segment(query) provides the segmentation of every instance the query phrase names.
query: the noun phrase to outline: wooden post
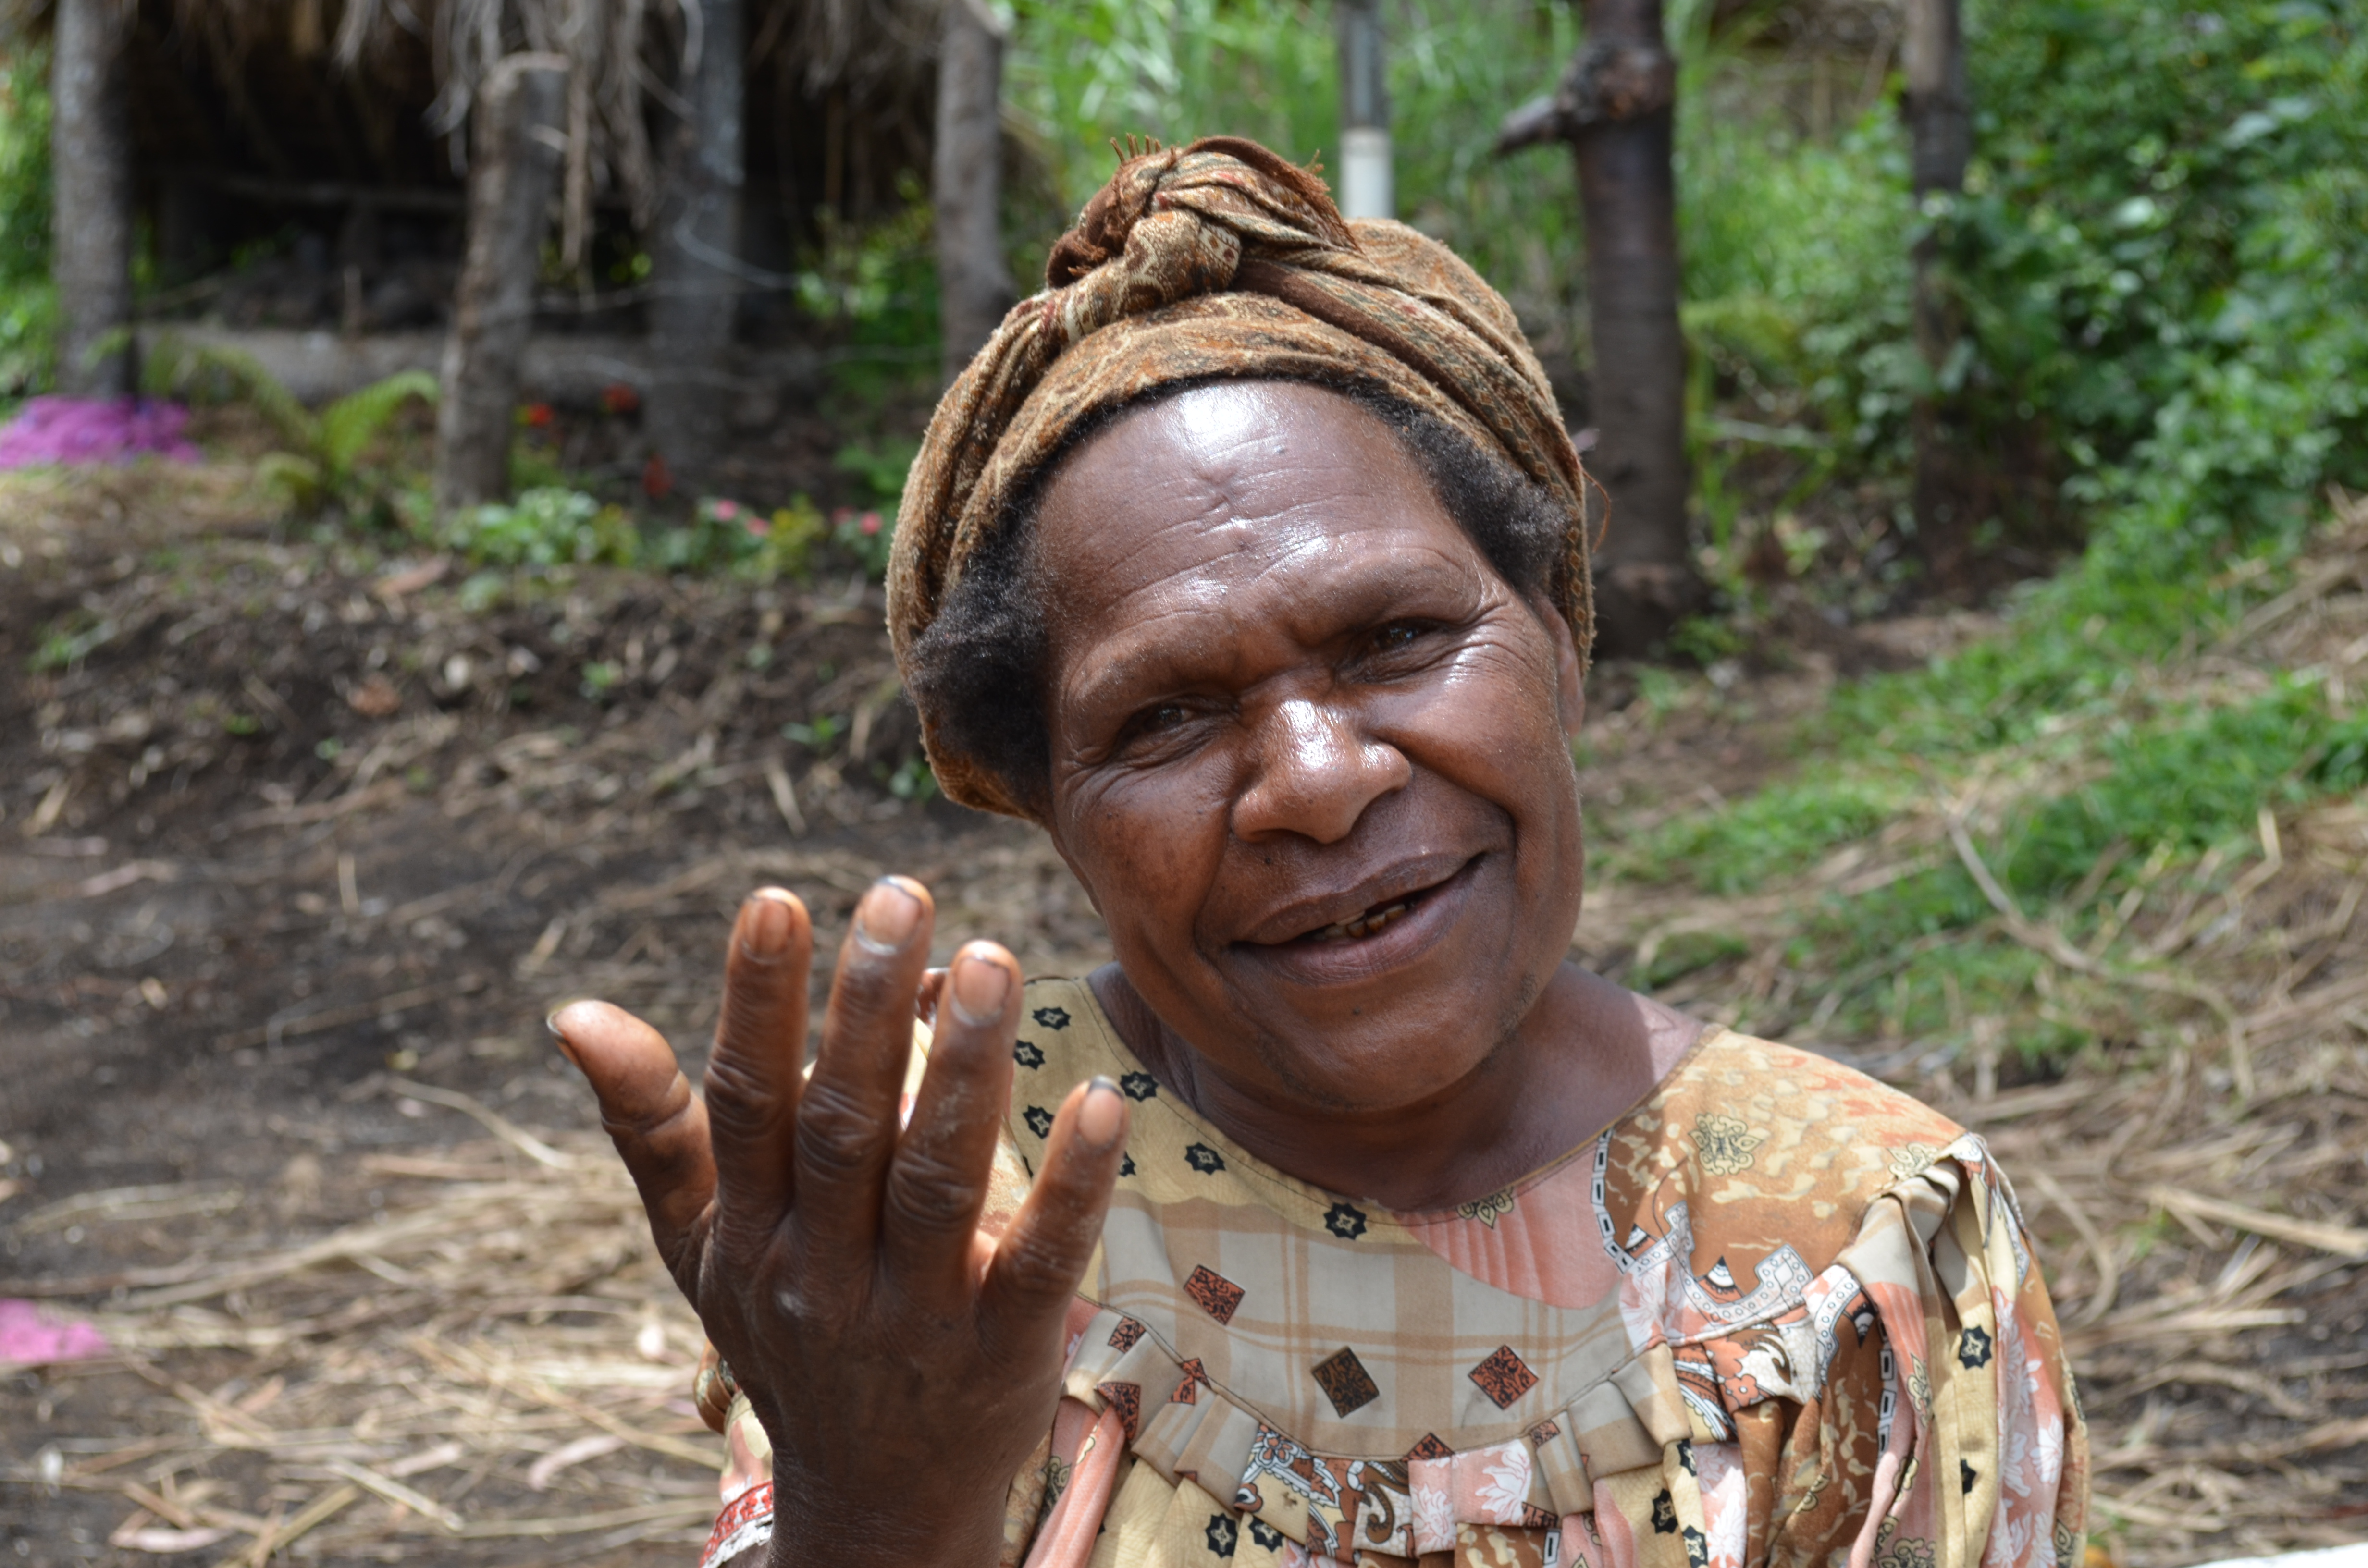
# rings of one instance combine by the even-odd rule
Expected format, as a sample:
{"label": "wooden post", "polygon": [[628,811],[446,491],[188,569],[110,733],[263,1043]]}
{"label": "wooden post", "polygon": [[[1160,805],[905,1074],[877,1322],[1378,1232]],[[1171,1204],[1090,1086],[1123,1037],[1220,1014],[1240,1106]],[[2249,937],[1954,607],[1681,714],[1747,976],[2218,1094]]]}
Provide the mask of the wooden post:
{"label": "wooden post", "polygon": [[442,361],[435,482],[439,510],[505,498],[522,356],[532,320],[544,233],[564,147],[568,62],[557,54],[519,53],[496,62],[475,101],[468,199],[468,244]]}
{"label": "wooden post", "polygon": [[1498,150],[1565,140],[1575,151],[1585,222],[1586,275],[1593,342],[1592,388],[1598,438],[1588,466],[1611,498],[1608,530],[1596,560],[1597,650],[1612,656],[1642,656],[1661,644],[1681,618],[1701,608],[1705,595],[1689,550],[1684,403],[1686,351],[1679,317],[1679,282],[1672,163],[1676,65],[1665,44],[1660,0],[1579,0],[1587,39],[1554,95],[1513,111],[1499,132]]}
{"label": "wooden post", "polygon": [[732,341],[740,292],[746,43],[743,0],[700,0],[697,57],[688,61],[677,87],[691,113],[675,123],[666,165],[666,187],[653,251],[652,350],[655,369],[644,405],[644,429],[656,463],[677,484],[695,490],[709,481],[722,449],[729,383],[722,364]]}
{"label": "wooden post", "polygon": [[[125,54],[133,16],[126,0],[58,0],[52,50],[52,267],[60,311],[57,380],[62,392],[86,397],[128,397],[136,388],[136,369],[131,349],[133,227],[131,142]],[[121,346],[104,353],[96,352],[111,335],[120,335]]]}
{"label": "wooden post", "polygon": [[1936,208],[1962,190],[1971,151],[1972,117],[1959,0],[1908,0],[1905,7],[1903,111],[1911,135],[1911,189],[1928,213],[1928,225],[1913,247],[1913,322],[1920,358],[1931,381],[1910,413],[1916,459],[1912,502],[1917,548],[1936,587],[1962,587],[1971,574],[1974,528],[1986,507],[1978,466],[1970,450],[1957,396],[1939,384],[1964,329],[1944,270]]}
{"label": "wooden post", "polygon": [[931,179],[939,298],[943,379],[949,385],[992,334],[1016,295],[1005,256],[1000,223],[1001,123],[1000,85],[1005,28],[983,0],[947,0],[940,50]]}

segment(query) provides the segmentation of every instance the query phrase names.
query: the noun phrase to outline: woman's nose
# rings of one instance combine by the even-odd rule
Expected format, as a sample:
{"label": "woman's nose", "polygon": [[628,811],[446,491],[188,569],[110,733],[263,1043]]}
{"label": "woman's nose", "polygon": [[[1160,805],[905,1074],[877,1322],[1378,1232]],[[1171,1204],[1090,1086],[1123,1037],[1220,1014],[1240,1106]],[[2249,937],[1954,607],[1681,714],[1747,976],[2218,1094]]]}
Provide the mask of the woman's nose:
{"label": "woman's nose", "polygon": [[1366,736],[1351,713],[1311,699],[1295,699],[1276,704],[1258,721],[1252,733],[1252,769],[1233,810],[1234,835],[1247,841],[1285,832],[1326,844],[1347,837],[1371,802],[1407,784],[1411,765],[1398,749]]}

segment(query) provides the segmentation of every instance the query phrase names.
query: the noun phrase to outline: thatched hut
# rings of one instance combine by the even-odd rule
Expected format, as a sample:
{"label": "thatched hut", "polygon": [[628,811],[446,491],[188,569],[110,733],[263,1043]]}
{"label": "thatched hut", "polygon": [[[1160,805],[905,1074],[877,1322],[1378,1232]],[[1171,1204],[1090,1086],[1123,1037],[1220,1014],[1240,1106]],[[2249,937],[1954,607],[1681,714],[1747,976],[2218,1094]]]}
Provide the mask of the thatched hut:
{"label": "thatched hut", "polygon": [[[536,133],[564,141],[541,263],[535,351],[562,392],[688,365],[708,382],[748,376],[748,354],[796,335],[784,275],[825,223],[871,221],[900,210],[929,176],[945,0],[0,0],[0,27],[21,40],[53,38],[58,54],[59,271],[69,329],[62,345],[62,381],[90,383],[96,331],[74,336],[76,319],[126,320],[132,235],[145,233],[156,286],[137,309],[142,318],[203,316],[213,329],[248,333],[248,347],[303,393],[320,394],[391,366],[432,361],[463,256],[468,171],[482,89],[497,61],[529,51],[564,61],[564,115]],[[96,124],[128,142],[128,190],[117,194],[104,153],[73,127]],[[552,339],[598,338],[589,374],[552,368]],[[118,219],[78,233],[66,203],[96,190]],[[71,49],[108,61],[111,77],[80,87],[64,67]],[[696,415],[673,421],[686,449],[721,426],[711,400]],[[713,212],[719,187],[730,210],[722,229],[682,204],[696,198]],[[703,344],[666,347],[670,318]],[[683,298],[708,297],[703,322]]]}
{"label": "thatched hut", "polygon": [[[694,69],[716,0],[111,0],[130,21],[126,64],[138,210],[151,228],[160,278],[182,285],[239,255],[301,245],[336,267],[426,249],[456,261],[471,108],[492,60],[520,50],[556,52],[572,62],[562,251],[571,268],[590,265],[596,288],[649,230],[660,199],[663,134],[687,61]],[[901,181],[928,176],[940,0],[745,0],[746,257],[758,267],[792,254],[824,210],[859,221],[895,208]],[[0,0],[0,27],[47,36],[56,0]]]}

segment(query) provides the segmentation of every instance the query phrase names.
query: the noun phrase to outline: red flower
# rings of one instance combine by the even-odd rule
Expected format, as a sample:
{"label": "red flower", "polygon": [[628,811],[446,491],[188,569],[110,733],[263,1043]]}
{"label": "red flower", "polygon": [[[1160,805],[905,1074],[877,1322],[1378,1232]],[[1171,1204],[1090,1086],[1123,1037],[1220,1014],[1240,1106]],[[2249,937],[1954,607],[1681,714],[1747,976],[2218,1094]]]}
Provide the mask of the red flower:
{"label": "red flower", "polygon": [[642,477],[642,484],[645,494],[654,500],[663,500],[671,493],[674,483],[670,470],[661,453],[653,452],[645,463]]}
{"label": "red flower", "polygon": [[600,405],[604,413],[613,415],[633,413],[640,407],[639,394],[633,387],[624,382],[610,383],[600,394]]}
{"label": "red flower", "polygon": [[538,402],[527,404],[521,411],[521,422],[530,428],[540,429],[548,428],[554,421],[554,411],[549,403]]}

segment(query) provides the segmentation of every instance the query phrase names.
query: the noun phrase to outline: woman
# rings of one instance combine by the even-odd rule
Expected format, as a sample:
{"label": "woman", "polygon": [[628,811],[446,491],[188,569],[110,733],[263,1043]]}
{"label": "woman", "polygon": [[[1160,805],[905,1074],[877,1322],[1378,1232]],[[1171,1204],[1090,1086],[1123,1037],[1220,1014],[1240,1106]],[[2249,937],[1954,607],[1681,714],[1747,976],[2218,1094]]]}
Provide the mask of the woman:
{"label": "woman", "polygon": [[1343,224],[1316,179],[1251,143],[1214,140],[1129,159],[937,412],[899,517],[889,618],[934,767],[951,797],[1041,824],[1105,916],[1117,961],[1087,979],[1022,982],[1008,952],[981,941],[927,976],[928,895],[895,879],[866,894],[838,960],[815,1066],[802,1083],[812,926],[793,896],[766,889],[738,916],[703,1105],[654,1030],[598,1003],[553,1017],[643,1193],[660,1249],[723,1357],[701,1384],[734,1454],[709,1562],[1118,1565],[1300,1562],[2032,1564],[2078,1561],[2085,1510],[2085,1439],[2048,1301],[2004,1182],[1978,1141],[1912,1100],[1820,1059],[1693,1021],[1570,962],[1584,866],[1574,767],[1590,609],[1581,472],[1543,377],[1503,301],[1445,249],[1395,223]]}

